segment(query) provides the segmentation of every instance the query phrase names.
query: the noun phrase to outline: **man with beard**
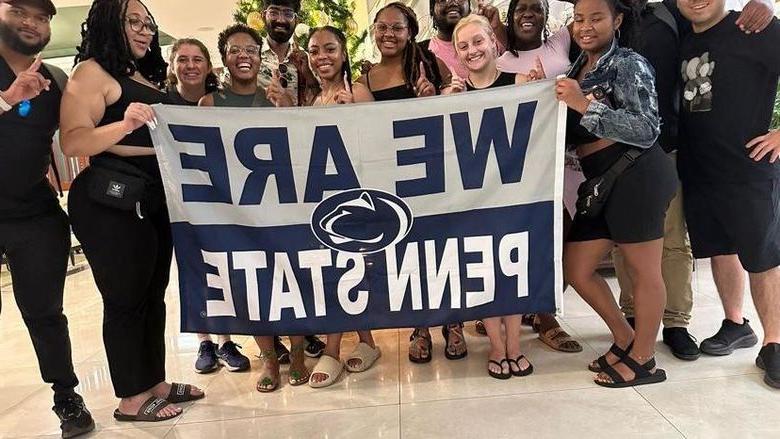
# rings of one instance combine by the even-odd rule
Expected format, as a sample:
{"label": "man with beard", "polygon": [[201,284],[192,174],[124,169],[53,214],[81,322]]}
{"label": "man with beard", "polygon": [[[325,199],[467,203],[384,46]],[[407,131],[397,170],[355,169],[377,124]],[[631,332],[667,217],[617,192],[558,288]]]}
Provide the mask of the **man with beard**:
{"label": "man with beard", "polygon": [[[471,13],[470,0],[430,0],[430,12],[433,22],[433,26],[437,31],[437,35],[428,40],[420,42],[421,47],[432,52],[447,65],[451,72],[456,73],[459,78],[467,78],[468,70],[458,61],[452,41],[452,33],[457,23],[464,17]],[[487,18],[498,40],[498,54],[503,52],[507,42],[506,30],[501,20],[498,10],[493,6],[484,4],[484,0],[479,0],[476,13]]]}
{"label": "man with beard", "polygon": [[271,85],[273,77],[275,71],[279,70],[280,83],[285,92],[289,94],[292,99],[294,106],[302,106],[317,94],[318,85],[308,65],[308,58],[306,53],[295,46],[291,41],[297,24],[301,6],[300,0],[264,0],[264,9],[263,16],[267,37],[261,57],[262,66],[258,77],[260,86],[266,89]]}
{"label": "man with beard", "polygon": [[63,295],[70,241],[70,235],[67,216],[61,208],[46,175],[50,164],[52,139],[58,125],[61,93],[57,78],[67,78],[61,70],[44,64],[35,56],[49,43],[51,32],[50,21],[56,10],[51,0],[6,0],[0,3],[0,255],[5,254],[9,262],[15,298],[32,340],[43,380],[51,384],[54,391],[54,411],[61,419],[62,438],[71,438],[94,430],[94,422],[82,399],[73,389],[79,384],[73,369],[67,320],[63,313]]}
{"label": "man with beard", "polygon": [[[281,92],[289,95],[294,106],[304,106],[313,99],[319,91],[319,86],[309,67],[307,53],[294,46],[292,40],[301,6],[300,0],[264,0],[263,20],[267,34],[266,43],[261,54],[261,66],[258,76],[258,83],[267,93],[271,91],[275,95]],[[308,357],[318,358],[324,350],[325,344],[315,336],[306,336],[307,344],[305,352]],[[278,337],[274,337],[277,356],[282,364],[289,362],[289,352]],[[274,75],[278,71],[278,80],[274,82]]]}

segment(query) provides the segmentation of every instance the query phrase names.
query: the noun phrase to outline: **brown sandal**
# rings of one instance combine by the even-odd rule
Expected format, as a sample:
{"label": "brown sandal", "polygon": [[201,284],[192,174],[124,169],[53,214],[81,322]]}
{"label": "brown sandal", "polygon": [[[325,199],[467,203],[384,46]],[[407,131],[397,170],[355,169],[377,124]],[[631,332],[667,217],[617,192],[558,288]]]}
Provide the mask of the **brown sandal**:
{"label": "brown sandal", "polygon": [[[424,329],[416,328],[410,337],[410,341],[408,357],[411,362],[420,364],[421,363],[427,363],[431,361],[432,357],[432,343],[430,333],[425,334]],[[411,355],[413,348],[416,348],[420,355],[419,357]],[[427,356],[424,352],[427,351]]]}
{"label": "brown sandal", "polygon": [[[442,326],[442,332],[445,342],[445,357],[449,360],[454,360],[461,359],[467,356],[468,352],[465,337],[463,333],[463,327],[462,323],[446,325]],[[462,353],[457,351],[462,347]]]}
{"label": "brown sandal", "polygon": [[583,348],[580,343],[575,340],[562,328],[559,326],[539,334],[539,339],[554,350],[567,353],[575,353],[582,352]]}

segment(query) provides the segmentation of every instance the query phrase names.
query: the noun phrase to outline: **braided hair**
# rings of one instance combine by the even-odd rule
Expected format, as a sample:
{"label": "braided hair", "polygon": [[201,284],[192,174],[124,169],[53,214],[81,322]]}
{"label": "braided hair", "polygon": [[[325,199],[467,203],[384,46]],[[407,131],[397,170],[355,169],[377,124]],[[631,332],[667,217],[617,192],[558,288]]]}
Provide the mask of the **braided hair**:
{"label": "braided hair", "polygon": [[[142,58],[135,60],[126,37],[125,22],[128,0],[94,0],[91,6],[86,19],[81,26],[81,34],[82,40],[77,49],[77,54],[74,60],[74,65],[85,60],[92,59],[100,65],[106,72],[115,77],[127,77],[139,72],[144,78],[162,88],[166,78],[167,64],[163,58],[159,40],[159,31],[154,34],[148,53]],[[139,1],[154,22],[154,19],[144,4]]]}
{"label": "braided hair", "polygon": [[335,36],[341,46],[345,59],[342,65],[341,72],[341,76],[346,75],[349,85],[352,86],[351,64],[347,47],[347,39],[345,34],[339,29],[330,25],[320,27],[312,28],[309,33],[309,41],[318,32],[328,32]]}
{"label": "braided hair", "polygon": [[[518,56],[520,41],[515,30],[514,21],[514,14],[520,0],[511,0],[508,7],[506,21],[507,35],[508,45],[507,50],[516,57]],[[542,41],[543,43],[549,38],[548,18],[550,9],[548,0],[540,0],[544,11],[544,28],[542,34]]]}
{"label": "braided hair", "polygon": [[410,39],[406,43],[403,52],[402,64],[404,77],[407,82],[407,87],[411,89],[420,77],[420,72],[419,65],[421,61],[425,70],[426,77],[430,78],[431,82],[438,91],[442,85],[442,78],[437,65],[436,57],[429,51],[424,49],[416,42],[416,38],[419,32],[419,26],[416,14],[411,8],[400,2],[396,1],[388,4],[378,11],[373,22],[375,23],[382,12],[390,8],[395,8],[406,18],[410,35]]}
{"label": "braided hair", "polygon": [[175,41],[171,48],[169,60],[169,69],[167,79],[167,87],[175,87],[179,83],[175,73],[172,69],[179,50],[182,45],[192,45],[198,47],[204,56],[208,65],[209,72],[207,74],[205,80],[205,88],[207,94],[216,91],[220,82],[213,71],[213,66],[209,52],[204,43],[197,39],[193,38],[182,38]]}

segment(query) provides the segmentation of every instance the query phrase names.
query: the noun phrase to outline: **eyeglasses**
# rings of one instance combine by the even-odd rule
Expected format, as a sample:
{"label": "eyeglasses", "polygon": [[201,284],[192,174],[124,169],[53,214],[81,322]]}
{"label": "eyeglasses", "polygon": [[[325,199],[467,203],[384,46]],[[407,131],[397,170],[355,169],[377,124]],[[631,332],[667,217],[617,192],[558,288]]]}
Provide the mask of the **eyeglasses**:
{"label": "eyeglasses", "polygon": [[256,45],[248,45],[246,46],[230,45],[227,50],[228,54],[233,55],[238,55],[242,52],[246,53],[249,56],[257,56],[260,52],[260,46]]}
{"label": "eyeglasses", "polygon": [[408,28],[408,25],[398,24],[398,23],[390,25],[384,23],[378,22],[373,24],[372,24],[370,28],[372,32],[379,35],[383,35],[389,32],[394,35],[398,35]]}
{"label": "eyeglasses", "polygon": [[8,13],[17,20],[20,21],[24,21],[30,19],[37,24],[45,25],[50,23],[51,17],[47,15],[37,14],[30,14],[26,11],[22,9],[18,8],[11,8]]}
{"label": "eyeglasses", "polygon": [[126,21],[134,32],[141,33],[145,27],[151,34],[156,34],[159,28],[156,24],[150,21],[144,21],[138,18],[132,17],[127,17]]}
{"label": "eyeglasses", "polygon": [[297,17],[297,14],[291,9],[287,9],[269,8],[265,11],[267,18],[276,19],[283,18],[288,21],[291,21]]}

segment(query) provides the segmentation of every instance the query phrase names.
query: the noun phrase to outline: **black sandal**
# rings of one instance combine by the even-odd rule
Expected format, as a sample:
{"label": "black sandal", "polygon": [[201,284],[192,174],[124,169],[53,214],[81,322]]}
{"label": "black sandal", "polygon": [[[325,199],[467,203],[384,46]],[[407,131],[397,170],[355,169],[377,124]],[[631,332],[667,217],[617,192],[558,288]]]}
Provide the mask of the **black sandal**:
{"label": "black sandal", "polygon": [[415,342],[419,339],[423,339],[428,352],[427,356],[414,357],[410,351],[408,355],[409,361],[415,363],[419,364],[426,363],[430,362],[432,358],[432,343],[430,334],[424,336],[421,329],[417,328],[413,332],[410,337],[410,345]]}
{"label": "black sandal", "polygon": [[[457,324],[449,325],[442,325],[442,334],[445,341],[445,349],[444,353],[445,357],[449,360],[454,360],[461,359],[467,356],[468,352],[467,348],[465,348],[466,343],[465,336],[462,330],[463,326],[462,322]],[[464,351],[459,354],[450,352],[450,332],[454,331],[449,328],[451,326],[457,327],[460,331],[460,337],[464,346]]]}
{"label": "black sandal", "polygon": [[[533,365],[530,362],[525,356],[522,354],[513,360],[511,359],[507,359],[510,364],[510,371],[513,376],[517,377],[521,377],[530,375],[533,373],[534,369]],[[525,358],[529,365],[527,368],[523,369],[520,367],[519,362]],[[511,366],[513,362],[518,370],[514,371]]]}
{"label": "black sandal", "polygon": [[[606,354],[601,356],[595,360],[598,366],[594,366],[592,363],[588,365],[588,368],[591,372],[598,373],[602,372],[604,369],[611,366],[607,361]],[[613,354],[618,357],[620,362],[626,357],[627,357],[633,345],[633,340],[624,351],[620,347],[613,343],[609,350]]]}
{"label": "black sandal", "polygon": [[521,318],[521,325],[530,327],[535,331],[533,332],[538,332],[539,325],[535,323],[536,318],[536,314],[523,314]]}
{"label": "black sandal", "polygon": [[656,364],[654,356],[642,366],[629,356],[627,356],[620,361],[630,368],[634,372],[635,376],[633,380],[628,381],[619,374],[613,366],[606,367],[603,371],[612,379],[611,383],[594,380],[595,383],[601,386],[611,388],[622,388],[642,385],[659,383],[665,381],[667,377],[665,370],[658,368],[653,374],[649,371],[656,367]]}
{"label": "black sandal", "polygon": [[[501,372],[497,373],[492,370],[488,367],[488,372],[490,376],[497,379],[504,380],[508,379],[512,377],[512,372],[510,364],[508,359],[503,359],[499,361],[492,360],[488,360],[488,365],[493,364],[499,366]],[[504,368],[502,367],[505,362],[509,371],[508,373],[503,373]]]}

